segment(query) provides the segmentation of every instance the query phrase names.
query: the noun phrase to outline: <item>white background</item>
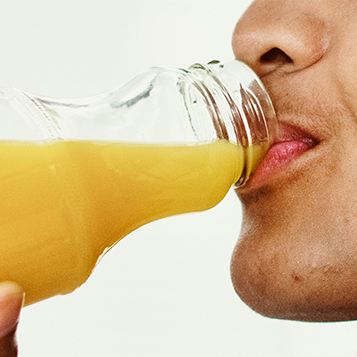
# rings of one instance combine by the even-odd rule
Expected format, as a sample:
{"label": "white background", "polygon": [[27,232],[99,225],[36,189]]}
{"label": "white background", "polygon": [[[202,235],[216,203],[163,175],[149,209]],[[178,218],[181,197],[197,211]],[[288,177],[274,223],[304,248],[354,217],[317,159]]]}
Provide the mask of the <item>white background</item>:
{"label": "white background", "polygon": [[[230,256],[239,232],[241,213],[239,202],[231,191],[220,205],[209,212],[175,217],[150,224],[129,235],[106,256],[87,283],[71,295],[53,298],[24,309],[19,330],[20,356],[72,357],[110,356],[133,357],[302,356],[357,356],[357,323],[311,324],[273,320],[261,317],[246,307],[234,293],[229,276]],[[230,46],[230,38],[236,21],[250,2],[249,0],[219,0],[214,1],[186,0],[8,0],[0,2],[0,86],[5,87],[18,87],[36,94],[55,97],[81,97],[102,93],[128,80],[151,65],[166,64],[186,67],[194,62],[214,59],[229,60],[233,58]]]}

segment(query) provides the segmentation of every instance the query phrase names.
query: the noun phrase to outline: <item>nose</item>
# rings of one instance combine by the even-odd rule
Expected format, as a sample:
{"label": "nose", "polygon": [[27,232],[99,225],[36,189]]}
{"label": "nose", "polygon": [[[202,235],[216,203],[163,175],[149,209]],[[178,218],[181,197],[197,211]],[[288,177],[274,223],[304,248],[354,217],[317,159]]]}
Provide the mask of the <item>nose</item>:
{"label": "nose", "polygon": [[329,46],[329,38],[326,24],[314,9],[308,9],[310,1],[298,0],[256,0],[248,9],[237,24],[233,36],[232,44],[236,58],[246,63],[261,77],[278,70],[284,73],[291,73],[311,66],[323,58]]}

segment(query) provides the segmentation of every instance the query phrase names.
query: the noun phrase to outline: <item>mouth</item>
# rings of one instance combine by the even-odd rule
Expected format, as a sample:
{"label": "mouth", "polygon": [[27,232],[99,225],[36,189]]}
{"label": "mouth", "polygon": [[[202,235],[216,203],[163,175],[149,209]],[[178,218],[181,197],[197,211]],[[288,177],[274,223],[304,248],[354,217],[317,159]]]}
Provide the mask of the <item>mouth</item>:
{"label": "mouth", "polygon": [[302,160],[302,156],[306,156],[305,154],[315,148],[321,141],[317,139],[309,133],[293,125],[282,123],[280,128],[279,135],[273,144],[267,155],[252,178],[250,179],[245,187],[250,188],[257,188],[275,179],[278,179],[280,176],[288,174],[293,163]]}

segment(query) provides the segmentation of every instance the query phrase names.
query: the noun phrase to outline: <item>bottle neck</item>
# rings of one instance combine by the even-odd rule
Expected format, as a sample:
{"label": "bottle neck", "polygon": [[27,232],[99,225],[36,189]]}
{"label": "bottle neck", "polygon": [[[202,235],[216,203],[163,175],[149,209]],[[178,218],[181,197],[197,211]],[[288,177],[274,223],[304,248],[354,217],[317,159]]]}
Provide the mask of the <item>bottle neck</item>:
{"label": "bottle neck", "polygon": [[274,140],[278,126],[271,101],[259,79],[251,69],[241,62],[233,61],[223,64],[216,61],[207,65],[201,64],[194,64],[187,70],[169,67],[154,67],[133,79],[124,86],[95,97],[68,101],[42,98],[25,93],[20,93],[16,96],[26,108],[31,109],[31,115],[44,133],[48,132],[48,138],[53,139],[131,142],[158,144],[187,144],[212,142],[220,139],[224,139],[243,148],[243,174],[236,184],[237,188],[247,181],[264,158]]}
{"label": "bottle neck", "polygon": [[215,61],[207,65],[197,64],[192,65],[189,69],[193,87],[187,85],[187,91],[185,92],[186,102],[192,118],[202,118],[199,114],[202,104],[194,92],[198,91],[208,110],[216,134],[219,139],[224,139],[243,147],[244,157],[244,171],[242,176],[236,184],[237,188],[245,183],[255,171],[267,153],[277,134],[278,127],[274,109],[269,96],[260,80],[251,69],[241,62],[233,61],[225,64]]}

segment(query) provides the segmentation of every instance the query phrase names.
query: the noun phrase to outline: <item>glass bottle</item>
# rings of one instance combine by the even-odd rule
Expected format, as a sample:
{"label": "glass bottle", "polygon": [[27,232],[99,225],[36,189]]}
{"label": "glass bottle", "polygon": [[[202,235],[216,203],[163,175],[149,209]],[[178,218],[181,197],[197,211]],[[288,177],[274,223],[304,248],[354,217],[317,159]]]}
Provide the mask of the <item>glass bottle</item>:
{"label": "glass bottle", "polygon": [[232,185],[238,187],[244,184],[255,171],[269,149],[277,130],[276,117],[269,97],[260,81],[251,69],[239,61],[232,61],[225,64],[215,61],[207,65],[194,63],[188,70],[170,67],[153,67],[123,86],[102,95],[84,99],[59,101],[36,96],[16,89],[0,89],[0,188],[1,192],[0,213],[0,281],[11,280],[23,285],[27,305],[58,294],[69,293],[85,282],[100,259],[112,246],[135,229],[151,221],[172,215],[209,209],[221,201]]}

